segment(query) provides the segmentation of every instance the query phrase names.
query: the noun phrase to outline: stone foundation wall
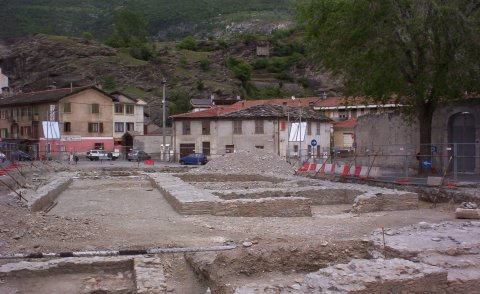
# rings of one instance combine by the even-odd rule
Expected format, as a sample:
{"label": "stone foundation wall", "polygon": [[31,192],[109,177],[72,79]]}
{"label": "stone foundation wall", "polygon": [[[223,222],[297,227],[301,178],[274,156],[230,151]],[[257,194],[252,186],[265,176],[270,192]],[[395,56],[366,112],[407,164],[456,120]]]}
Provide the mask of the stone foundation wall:
{"label": "stone foundation wall", "polygon": [[309,199],[297,197],[284,197],[272,198],[250,199],[223,200],[219,197],[214,195],[208,191],[194,187],[178,178],[165,174],[149,175],[153,186],[159,190],[174,209],[181,214],[193,215],[202,214],[207,214],[223,216],[242,216],[251,217],[256,216],[287,217],[311,216],[311,202]]}
{"label": "stone foundation wall", "polygon": [[291,217],[312,216],[311,209],[311,200],[306,198],[290,197],[281,197],[277,198],[247,199],[227,200],[216,203],[212,214],[219,216],[237,216],[254,217],[258,216],[267,217]]}
{"label": "stone foundation wall", "polygon": [[355,200],[353,205],[352,212],[361,213],[380,211],[409,210],[418,208],[418,195],[415,193],[391,194],[383,194],[379,193],[373,195],[369,194],[359,195]]}
{"label": "stone foundation wall", "polygon": [[61,176],[50,183],[41,187],[37,192],[32,198],[29,203],[30,210],[34,212],[42,210],[58,197],[62,192],[66,190],[73,180],[72,180],[71,176]]}

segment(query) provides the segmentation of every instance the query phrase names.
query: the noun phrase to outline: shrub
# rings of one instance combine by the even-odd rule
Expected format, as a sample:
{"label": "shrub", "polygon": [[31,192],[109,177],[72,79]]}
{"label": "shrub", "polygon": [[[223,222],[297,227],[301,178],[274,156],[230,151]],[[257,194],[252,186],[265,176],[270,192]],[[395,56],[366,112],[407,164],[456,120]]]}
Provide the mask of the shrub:
{"label": "shrub", "polygon": [[82,37],[85,43],[89,44],[93,39],[93,35],[89,32],[83,32]]}
{"label": "shrub", "polygon": [[208,59],[204,59],[200,60],[200,68],[204,71],[208,71],[210,69],[211,61]]}
{"label": "shrub", "polygon": [[178,49],[182,49],[187,50],[196,51],[198,46],[196,39],[192,36],[188,36],[184,38],[177,46]]}
{"label": "shrub", "polygon": [[268,65],[268,60],[263,58],[258,58],[260,59],[256,59],[251,62],[251,67],[252,65],[253,69],[265,69]]}

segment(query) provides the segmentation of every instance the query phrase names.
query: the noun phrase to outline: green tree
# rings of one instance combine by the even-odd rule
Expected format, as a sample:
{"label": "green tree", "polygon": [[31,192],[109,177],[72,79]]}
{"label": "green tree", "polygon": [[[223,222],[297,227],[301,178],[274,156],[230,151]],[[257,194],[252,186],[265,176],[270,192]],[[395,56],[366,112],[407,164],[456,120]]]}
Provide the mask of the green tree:
{"label": "green tree", "polygon": [[463,97],[465,91],[478,91],[480,87],[480,14],[480,2],[471,0],[383,0],[306,0],[297,6],[298,19],[304,29],[312,51],[317,60],[329,69],[344,77],[346,94],[353,95],[364,95],[383,101],[393,96],[399,97],[408,117],[418,119],[420,130],[421,154],[430,154],[432,116],[438,106]]}
{"label": "green tree", "polygon": [[107,45],[118,48],[119,47],[141,47],[142,45],[147,43],[147,23],[144,18],[140,15],[130,10],[123,10],[115,17],[114,24],[114,30],[112,34],[107,41]]}
{"label": "green tree", "polygon": [[188,112],[190,108],[190,99],[189,94],[184,91],[175,91],[170,95],[169,100],[172,102],[169,106],[169,115],[173,115]]}

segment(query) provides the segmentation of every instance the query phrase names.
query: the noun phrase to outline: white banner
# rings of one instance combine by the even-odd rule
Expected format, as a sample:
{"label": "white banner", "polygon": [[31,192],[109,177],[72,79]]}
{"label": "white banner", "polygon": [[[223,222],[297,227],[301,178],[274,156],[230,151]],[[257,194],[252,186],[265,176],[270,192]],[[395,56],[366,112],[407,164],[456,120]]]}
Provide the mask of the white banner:
{"label": "white banner", "polygon": [[306,122],[302,122],[300,123],[292,123],[289,137],[289,141],[292,142],[298,142],[303,141],[305,140],[305,136],[307,124]]}
{"label": "white banner", "polygon": [[44,136],[46,139],[60,139],[59,123],[55,121],[42,121],[43,130]]}

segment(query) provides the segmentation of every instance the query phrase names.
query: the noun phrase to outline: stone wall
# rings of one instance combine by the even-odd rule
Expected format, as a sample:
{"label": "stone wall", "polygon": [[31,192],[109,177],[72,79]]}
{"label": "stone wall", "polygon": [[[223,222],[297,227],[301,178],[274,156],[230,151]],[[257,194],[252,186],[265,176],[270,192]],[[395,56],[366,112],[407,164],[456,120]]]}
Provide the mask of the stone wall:
{"label": "stone wall", "polygon": [[362,116],[358,118],[358,123],[355,129],[355,141],[358,155],[356,159],[357,165],[369,165],[375,154],[375,166],[394,168],[402,168],[407,160],[410,168],[417,168],[418,162],[415,155],[418,153],[417,147],[419,140],[419,130],[417,124],[408,124],[400,114],[392,113],[381,113],[379,114],[370,114]]}
{"label": "stone wall", "polygon": [[178,213],[191,215],[204,214],[227,216],[258,216],[281,217],[311,216],[311,200],[301,197],[248,199],[224,200],[208,191],[193,186],[183,181],[179,178],[166,174],[149,175],[153,186],[157,188],[164,196],[169,203]]}
{"label": "stone wall", "polygon": [[358,196],[355,201],[353,205],[352,212],[359,213],[363,213],[379,211],[409,210],[418,208],[418,195],[414,193],[388,194],[379,193],[375,194],[366,194]]}
{"label": "stone wall", "polygon": [[66,190],[73,180],[72,181],[71,175],[59,175],[59,177],[51,182],[41,187],[32,198],[29,203],[29,207],[31,211],[39,211],[43,209],[56,199],[62,192]]}

